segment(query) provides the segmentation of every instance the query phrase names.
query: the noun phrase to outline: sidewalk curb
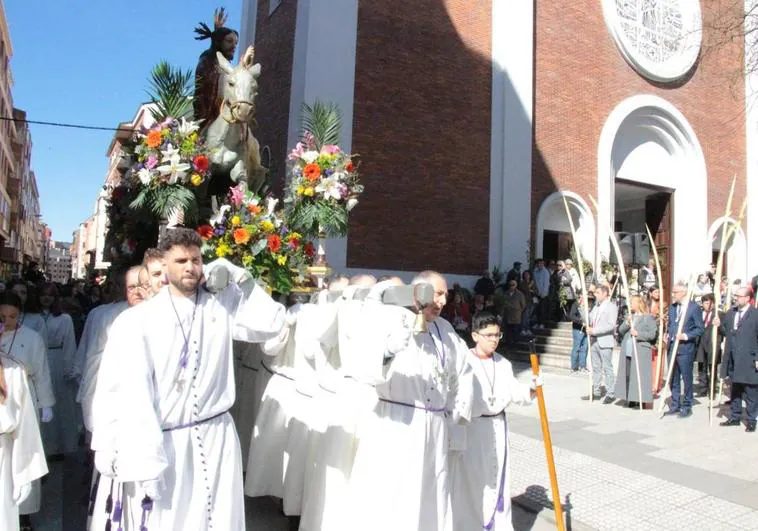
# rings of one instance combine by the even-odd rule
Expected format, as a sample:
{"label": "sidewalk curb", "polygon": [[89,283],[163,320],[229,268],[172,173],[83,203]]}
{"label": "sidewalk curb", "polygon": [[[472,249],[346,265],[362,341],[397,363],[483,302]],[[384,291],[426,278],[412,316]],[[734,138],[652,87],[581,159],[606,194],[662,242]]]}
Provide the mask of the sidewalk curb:
{"label": "sidewalk curb", "polygon": [[[555,518],[555,514],[553,509],[541,505],[523,497],[513,497],[511,500],[513,505],[516,505],[528,513],[536,515],[537,518],[556,528],[557,528],[557,522]],[[566,521],[566,531],[598,531],[594,528],[586,525],[572,518],[564,510],[564,517]]]}

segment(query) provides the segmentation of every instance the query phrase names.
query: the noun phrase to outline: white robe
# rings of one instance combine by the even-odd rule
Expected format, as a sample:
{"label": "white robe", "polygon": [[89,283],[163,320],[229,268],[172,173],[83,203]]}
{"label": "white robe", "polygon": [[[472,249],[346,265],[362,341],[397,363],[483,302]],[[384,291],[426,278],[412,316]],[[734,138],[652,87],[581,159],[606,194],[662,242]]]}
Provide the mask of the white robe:
{"label": "white robe", "polygon": [[45,320],[41,314],[37,313],[29,313],[21,312],[18,318],[18,323],[39,333],[43,338],[47,339],[47,329]]}
{"label": "white robe", "polygon": [[[241,443],[243,471],[246,469],[249,452],[249,445],[266,382],[271,375],[261,367],[261,361],[262,353],[260,344],[235,342],[235,346],[238,350],[239,357],[235,374],[237,394],[237,399],[235,405],[236,412],[235,421]],[[265,374],[262,379],[261,371]]]}
{"label": "white robe", "polygon": [[[111,466],[99,465],[99,470],[124,483],[124,530],[138,530],[143,512],[150,530],[170,531],[214,529],[236,531],[245,528],[239,441],[229,411],[235,399],[233,375],[232,340],[263,341],[279,334],[284,322],[284,308],[272,300],[259,285],[246,298],[235,284],[216,296],[200,290],[195,311],[195,299],[173,296],[166,288],[153,298],[123,313],[112,326],[102,363],[116,364],[118,370],[107,368],[107,374],[119,374],[117,383],[109,375],[107,383],[112,386],[104,402],[116,411],[106,415],[96,414],[93,444],[114,450]],[[141,482],[160,479],[166,484],[150,511],[143,511],[140,505],[145,495]],[[180,359],[186,343],[188,356],[186,368],[181,368]],[[191,325],[193,312],[196,321]]]}
{"label": "white robe", "polygon": [[[21,325],[15,332],[15,338],[13,331],[4,333],[0,341],[0,350],[9,355],[22,364],[26,374],[37,420],[39,423],[39,410],[43,408],[49,408],[54,406],[56,402],[53,390],[47,358],[47,350],[44,339],[34,330]],[[37,480],[32,483],[32,489],[30,494],[20,506],[20,514],[33,514],[39,511],[41,507],[41,483]]]}
{"label": "white robe", "polygon": [[[359,522],[363,530],[432,531],[452,531],[452,526],[447,457],[450,419],[447,412],[455,412],[452,420],[467,419],[470,414],[470,398],[458,392],[458,381],[466,376],[465,356],[468,348],[448,322],[440,318],[429,324],[429,332],[412,335],[407,345],[395,353],[385,365],[383,377],[377,385],[379,401],[373,412],[360,426],[360,440],[351,476],[348,508],[353,522]],[[400,323],[400,316],[410,313],[400,308],[384,307],[385,318],[373,320],[371,325],[388,330],[389,344],[395,343],[392,334],[410,334]]]}
{"label": "white robe", "polygon": [[245,494],[252,497],[267,496],[281,497],[283,501],[283,510],[286,515],[301,515],[311,425],[319,422],[320,412],[314,408],[313,396],[320,391],[316,374],[316,361],[322,348],[321,341],[334,323],[320,306],[308,303],[299,307],[296,324],[289,327],[278,340],[264,346],[264,355],[273,356],[273,360],[263,360],[264,369],[274,373],[266,388],[251,442],[245,488]]}
{"label": "white robe", "polygon": [[481,360],[469,351],[467,358],[474,377],[466,381],[472,384],[472,420],[465,427],[465,448],[450,452],[451,488],[453,507],[454,529],[489,529],[493,531],[512,531],[507,418],[504,410],[511,404],[528,404],[532,402],[529,388],[516,380],[510,362],[495,352],[493,359]]}
{"label": "white robe", "polygon": [[101,365],[102,356],[107,340],[110,328],[117,317],[129,307],[127,302],[123,301],[98,306],[91,311],[87,318],[77,352],[74,373],[81,376],[81,380],[76,398],[81,407],[83,423],[86,430],[91,433],[93,428],[92,411],[93,403],[99,370]]}
{"label": "white robe", "polygon": [[48,472],[37,421],[35,407],[22,365],[11,358],[0,355],[0,362],[3,366],[8,395],[4,403],[0,403],[0,530],[17,531],[19,527],[19,508],[13,501],[14,488],[33,483]]}
{"label": "white robe", "polygon": [[81,419],[79,409],[76,404],[77,382],[70,377],[74,374],[74,365],[76,353],[76,342],[72,318],[67,314],[54,316],[46,312],[43,316],[47,330],[47,344],[48,362],[54,391],[56,398],[56,406],[53,420],[42,425],[42,434],[46,455],[71,453],[77,451]]}

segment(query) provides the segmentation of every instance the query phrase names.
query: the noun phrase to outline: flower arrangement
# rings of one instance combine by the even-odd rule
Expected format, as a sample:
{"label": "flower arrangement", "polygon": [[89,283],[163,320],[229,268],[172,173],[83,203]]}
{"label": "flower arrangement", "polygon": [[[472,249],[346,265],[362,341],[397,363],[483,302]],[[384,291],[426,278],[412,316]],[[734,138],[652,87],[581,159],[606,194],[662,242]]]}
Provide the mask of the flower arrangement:
{"label": "flower arrangement", "polygon": [[265,201],[255,194],[249,191],[242,184],[230,189],[227,203],[218,208],[208,224],[201,225],[196,230],[204,241],[203,254],[207,261],[223,257],[247,269],[256,278],[263,280],[271,289],[280,293],[289,293],[298,278],[311,263],[315,254],[315,248],[311,242],[304,239],[302,234],[291,229],[284,220],[282,213],[276,210],[277,199],[269,198]]}
{"label": "flower arrangement", "polygon": [[348,214],[358,202],[358,197],[365,189],[358,179],[356,156],[343,152],[337,144],[339,140],[340,115],[336,106],[316,102],[313,107],[303,105],[303,138],[292,151],[288,158],[292,165],[290,179],[285,200],[288,222],[309,237],[342,236],[347,234]]}
{"label": "flower arrangement", "polygon": [[108,197],[106,209],[107,217],[109,221],[105,237],[104,256],[104,261],[109,262],[114,270],[123,270],[134,264],[135,259],[140,257],[144,250],[155,245],[158,229],[157,221],[150,213],[142,211],[134,212],[130,205],[138,194],[138,190],[127,182],[106,191]]}
{"label": "flower arrangement", "polygon": [[202,185],[210,176],[210,153],[198,133],[199,127],[197,122],[167,118],[150,129],[138,134],[138,141],[134,151],[137,162],[130,170],[130,176],[133,183],[139,187],[139,192],[131,205],[132,209],[146,207],[154,214],[165,219],[178,210],[192,216],[197,208],[197,201],[194,189]]}

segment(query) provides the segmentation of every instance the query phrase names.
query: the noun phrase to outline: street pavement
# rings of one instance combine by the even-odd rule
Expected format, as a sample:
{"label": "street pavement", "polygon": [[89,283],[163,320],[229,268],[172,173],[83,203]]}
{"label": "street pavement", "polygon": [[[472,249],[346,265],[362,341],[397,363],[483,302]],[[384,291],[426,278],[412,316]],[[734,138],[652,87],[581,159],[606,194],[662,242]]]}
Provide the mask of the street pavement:
{"label": "street pavement", "polygon": [[[717,424],[726,418],[727,407],[713,411],[719,415],[709,427],[707,399],[696,399],[691,418],[664,417],[656,410],[632,410],[617,404],[605,405],[597,401],[590,403],[579,398],[589,392],[588,375],[576,376],[564,371],[550,371],[543,374],[545,394],[560,491],[569,524],[574,529],[623,530],[725,530],[758,529],[758,468],[753,457],[758,453],[758,435],[744,432],[744,427],[721,427]],[[552,499],[537,405],[510,409],[512,495],[552,511]],[[515,368],[522,382],[529,382],[530,368],[518,364]]]}
{"label": "street pavement", "polygon": [[[758,529],[758,468],[753,457],[758,454],[758,434],[745,432],[743,427],[725,428],[717,425],[724,417],[716,418],[709,428],[707,400],[698,399],[691,418],[661,417],[657,410],[633,410],[614,404],[589,403],[579,399],[589,391],[588,376],[575,376],[559,369],[543,373],[544,388],[557,468],[558,484],[569,530],[677,530],[706,531]],[[511,432],[511,494],[514,500],[514,528],[518,531],[556,529],[538,409],[535,405],[510,408],[508,419]],[[67,457],[65,462],[51,464],[51,472],[43,486],[43,510],[33,519],[39,531],[82,530],[86,516],[87,483],[82,474],[83,453]],[[279,511],[274,500],[264,498],[246,501],[247,529],[273,531],[296,529]],[[518,378],[527,384],[530,372],[526,365],[515,365]]]}

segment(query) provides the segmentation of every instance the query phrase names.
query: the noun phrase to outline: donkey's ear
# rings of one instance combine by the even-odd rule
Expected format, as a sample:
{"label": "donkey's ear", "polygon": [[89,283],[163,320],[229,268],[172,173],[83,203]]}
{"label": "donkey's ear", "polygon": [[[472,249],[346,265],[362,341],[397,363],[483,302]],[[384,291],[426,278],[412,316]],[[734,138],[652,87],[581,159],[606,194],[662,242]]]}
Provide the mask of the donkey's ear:
{"label": "donkey's ear", "polygon": [[261,70],[261,65],[258,63],[253,66],[251,70],[252,70],[253,77],[257,78],[260,74]]}
{"label": "donkey's ear", "polygon": [[216,53],[219,67],[223,72],[228,75],[232,74],[233,70],[233,67],[229,61],[219,52]]}
{"label": "donkey's ear", "polygon": [[249,46],[244,53],[240,61],[243,68],[248,69],[253,66],[254,60],[254,46]]}

